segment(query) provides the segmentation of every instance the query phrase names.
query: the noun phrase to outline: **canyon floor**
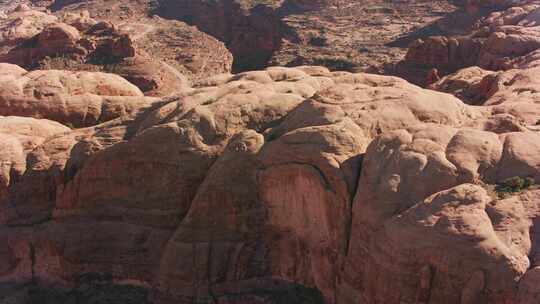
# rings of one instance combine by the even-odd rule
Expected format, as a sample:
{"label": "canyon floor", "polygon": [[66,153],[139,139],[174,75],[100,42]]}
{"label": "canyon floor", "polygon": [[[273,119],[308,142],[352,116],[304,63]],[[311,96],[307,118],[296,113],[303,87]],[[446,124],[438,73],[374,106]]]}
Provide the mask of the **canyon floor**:
{"label": "canyon floor", "polygon": [[540,2],[512,0],[398,1],[304,0],[31,0],[0,0],[0,245],[0,304],[204,303],[225,304],[540,304]]}

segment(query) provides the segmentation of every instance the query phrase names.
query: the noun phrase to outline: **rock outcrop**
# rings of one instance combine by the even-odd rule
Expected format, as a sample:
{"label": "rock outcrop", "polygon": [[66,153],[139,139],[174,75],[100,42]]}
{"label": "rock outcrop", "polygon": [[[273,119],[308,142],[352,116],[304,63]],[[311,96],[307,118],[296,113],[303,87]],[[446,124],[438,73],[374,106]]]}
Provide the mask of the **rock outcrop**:
{"label": "rock outcrop", "polygon": [[22,176],[26,169],[26,160],[27,154],[37,147],[41,145],[47,138],[57,134],[67,133],[70,129],[58,123],[48,120],[19,117],[9,116],[11,117],[4,117],[0,116],[0,141],[2,149],[0,151],[0,202],[7,202],[8,186]]}
{"label": "rock outcrop", "polygon": [[432,84],[428,87],[435,90],[453,94],[461,100],[469,104],[481,104],[485,102],[488,97],[491,86],[491,80],[494,80],[496,73],[492,71],[485,70],[474,65],[473,67],[465,68],[447,76]]}
{"label": "rock outcrop", "polygon": [[[431,68],[436,68],[444,76],[464,68],[474,66],[493,71],[533,67],[537,59],[537,51],[540,47],[540,38],[537,27],[539,6],[534,3],[525,3],[502,11],[494,12],[479,20],[469,32],[465,34],[452,36],[437,36],[424,39],[419,39],[412,43],[404,60],[395,66],[397,74],[415,83],[422,85],[430,84],[424,82],[425,76]],[[501,4],[505,8],[509,3]]]}
{"label": "rock outcrop", "polygon": [[0,18],[0,50],[3,51],[21,42],[31,38],[41,32],[46,27],[57,22],[57,17],[51,15],[46,13],[29,9],[27,6],[19,6],[7,14],[5,18]]}
{"label": "rock outcrop", "polygon": [[[441,129],[429,127],[412,132],[396,131],[374,141],[368,149],[354,205],[352,233],[346,271],[350,283],[345,284],[345,290],[359,291],[356,295],[367,302],[432,301],[439,303],[502,303],[515,301],[518,278],[526,273],[530,265],[529,257],[531,246],[528,227],[532,225],[536,213],[513,200],[511,204],[489,196],[485,189],[476,183],[480,180],[491,184],[518,172],[510,170],[505,165],[518,159],[505,158],[511,149],[508,142],[513,135],[522,139],[539,136],[532,132],[512,133],[502,140],[493,134],[474,130],[457,130],[445,127]],[[527,160],[537,164],[536,155]],[[520,151],[526,151],[531,146],[521,146]],[[526,176],[531,172],[523,171],[517,174]],[[451,254],[447,249],[451,245]]]}
{"label": "rock outcrop", "polygon": [[[141,19],[134,21],[115,24],[91,18],[89,12],[84,10],[62,14],[58,17],[30,9],[23,11],[24,16],[10,15],[5,25],[0,24],[0,29],[5,30],[0,45],[5,45],[0,52],[0,62],[7,62],[31,69],[58,69],[100,71],[118,74],[139,87],[148,96],[164,96],[188,88],[191,81],[217,74],[229,72],[232,64],[232,57],[222,44],[195,29],[176,21],[167,21],[157,17],[149,20]],[[13,23],[20,19],[29,22],[24,31],[20,29],[13,29]],[[39,22],[25,15],[43,17]],[[196,47],[192,42],[197,41]]]}
{"label": "rock outcrop", "polygon": [[[391,303],[433,300],[439,303],[499,303],[533,298],[536,294],[530,256],[534,248],[530,233],[537,215],[538,191],[534,187],[517,194],[499,198],[491,187],[517,175],[540,183],[540,158],[537,152],[540,136],[519,123],[511,130],[506,119],[496,119],[495,108],[509,119],[521,112],[503,112],[498,105],[470,106],[449,94],[422,89],[395,77],[329,71],[321,67],[276,68],[233,75],[223,75],[197,82],[193,90],[89,128],[51,134],[13,162],[18,177],[4,182],[0,236],[8,246],[1,256],[2,282],[34,282],[40,286],[74,286],[74,278],[90,273],[110,278],[110,284],[130,284],[146,289],[154,303],[209,301],[240,303],[300,303],[304,301],[332,303]],[[86,87],[86,91],[96,93],[95,87]]]}
{"label": "rock outcrop", "polygon": [[[232,55],[222,42],[202,32],[198,29],[179,21],[163,19],[155,15],[152,10],[156,8],[156,2],[144,0],[135,2],[122,0],[112,3],[108,1],[96,0],[91,2],[81,1],[55,1],[53,8],[58,9],[55,13],[66,23],[74,25],[91,23],[89,19],[108,21],[115,25],[118,30],[129,35],[137,51],[147,53],[145,65],[148,66],[148,57],[153,61],[162,61],[166,66],[170,66],[177,70],[189,80],[194,81],[222,73],[230,73],[233,60]],[[169,92],[174,91],[174,88],[168,88]],[[124,74],[133,74],[131,71]]]}
{"label": "rock outcrop", "polygon": [[[0,245],[0,302],[17,304],[82,303],[221,303],[248,304],[343,303],[536,304],[540,295],[540,223],[540,106],[537,80],[540,73],[536,28],[538,5],[507,1],[454,1],[465,10],[428,28],[383,47],[395,33],[409,30],[396,25],[423,15],[428,8],[449,8],[441,3],[418,4],[419,11],[392,21],[369,20],[373,32],[366,31],[366,16],[400,16],[405,8],[369,5],[347,1],[168,1],[101,1],[58,0],[48,3],[55,15],[20,6],[13,15],[28,16],[28,24],[0,15],[0,57],[12,63],[0,63]],[[168,6],[171,14],[221,37],[236,55],[257,66],[269,63],[299,64],[346,49],[358,49],[360,36],[379,41],[362,54],[350,52],[355,70],[373,50],[384,50],[374,61],[399,55],[391,50],[414,37],[457,29],[488,10],[500,10],[480,19],[472,32],[459,36],[423,38],[413,44],[404,60],[394,71],[425,71],[429,74],[408,74],[410,80],[426,81],[426,89],[392,76],[334,71],[322,66],[274,67],[230,75],[232,58],[222,43],[183,23],[149,16]],[[469,16],[453,28],[452,17]],[[306,57],[299,49],[316,51]],[[359,32],[344,39],[353,29]],[[330,20],[335,26],[327,32]]]}
{"label": "rock outcrop", "polygon": [[210,3],[202,1],[159,1],[159,14],[168,18],[175,18],[196,26],[205,32],[224,42],[235,58],[234,66],[237,71],[260,69],[265,67],[273,54],[279,47],[281,43],[281,24],[278,9],[281,4],[277,1],[259,5],[251,1],[245,1],[229,0]]}
{"label": "rock outcrop", "polygon": [[9,71],[6,75],[0,74],[0,115],[6,116],[11,115],[50,119],[74,127],[81,127],[95,125],[151,106],[159,99],[148,97],[144,97],[142,92],[135,86],[117,75],[95,72],[76,72],[53,70],[27,72],[17,66],[0,63],[0,69]]}
{"label": "rock outcrop", "polygon": [[220,1],[178,1],[160,0],[157,13],[168,18],[175,18],[194,25],[225,43],[234,56],[234,72],[260,69],[270,65],[290,66],[309,65],[322,65],[334,70],[360,71],[380,69],[382,65],[398,62],[405,52],[402,39],[406,40],[407,33],[422,27],[430,27],[430,23],[439,18],[438,12],[452,12],[456,8],[446,1],[416,2],[405,4],[375,0],[364,2],[347,0],[327,1],[307,1],[301,0],[279,1],[228,0]]}
{"label": "rock outcrop", "polygon": [[[540,113],[540,105],[538,102],[538,93],[536,89],[537,76],[540,72],[539,68],[535,67],[526,69],[514,69],[506,71],[496,72],[485,71],[477,67],[474,67],[461,70],[442,79],[429,87],[433,89],[450,93],[462,98],[466,102],[470,104],[485,105],[490,105],[494,114],[498,115],[496,119],[505,119],[510,125],[520,124],[528,126],[532,129],[536,129],[539,121]],[[503,118],[503,113],[512,114],[513,118]]]}

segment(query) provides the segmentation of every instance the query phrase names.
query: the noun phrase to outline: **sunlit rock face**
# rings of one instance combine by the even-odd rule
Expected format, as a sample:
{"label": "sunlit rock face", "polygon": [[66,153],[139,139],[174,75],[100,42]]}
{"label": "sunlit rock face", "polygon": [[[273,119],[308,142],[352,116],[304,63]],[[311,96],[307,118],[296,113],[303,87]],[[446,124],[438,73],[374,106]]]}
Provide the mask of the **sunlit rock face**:
{"label": "sunlit rock face", "polygon": [[[449,94],[422,89],[395,77],[333,72],[321,67],[273,68],[209,79],[181,97],[157,100],[90,128],[71,130],[51,121],[44,121],[47,133],[23,126],[40,121],[28,118],[6,119],[6,128],[13,125],[22,135],[6,134],[3,141],[10,145],[3,158],[12,165],[5,172],[2,191],[2,235],[9,247],[3,254],[5,281],[35,281],[43,285],[73,286],[75,277],[94,272],[111,278],[109,284],[135,284],[148,292],[147,298],[158,303],[215,299],[237,303],[298,301],[298,297],[331,303],[360,301],[397,303],[398,299],[423,299],[429,296],[442,303],[514,301],[522,284],[523,298],[535,293],[521,278],[535,277],[528,273],[534,244],[532,235],[538,192],[533,188],[503,199],[493,194],[489,186],[519,174],[535,181],[540,180],[537,134],[521,125],[519,130],[507,129],[506,121],[494,119],[495,106],[471,107]],[[108,85],[127,95],[141,95],[136,89],[124,91],[111,80]],[[84,82],[89,94],[100,96],[90,82]],[[14,71],[24,75],[32,74],[13,67]]]}
{"label": "sunlit rock face", "polygon": [[[508,7],[507,3],[466,3],[466,15],[499,8],[479,20],[471,36],[427,38],[412,44],[405,59],[410,66],[431,68],[429,86],[425,89],[398,77],[330,70],[324,66],[271,67],[231,74],[232,56],[220,42],[183,23],[149,16],[149,12],[160,8],[159,3],[119,2],[103,11],[104,2],[54,1],[50,7],[53,12],[22,6],[8,16],[0,16],[1,58],[10,58],[0,63],[0,245],[0,302],[19,304],[50,303],[222,303],[233,304],[348,303],[534,304],[538,302],[540,182],[540,116],[534,4]],[[253,32],[247,29],[283,12],[305,16],[358,8],[349,1],[286,2],[227,1],[165,2],[174,14],[184,13],[239,43],[241,50],[230,49],[236,58],[270,53],[278,63],[272,22]],[[232,15],[215,18],[216,14],[231,11],[243,13],[239,24],[230,25]],[[6,21],[16,15],[22,27]],[[95,57],[114,61],[90,61]],[[268,46],[269,53],[257,51]]]}

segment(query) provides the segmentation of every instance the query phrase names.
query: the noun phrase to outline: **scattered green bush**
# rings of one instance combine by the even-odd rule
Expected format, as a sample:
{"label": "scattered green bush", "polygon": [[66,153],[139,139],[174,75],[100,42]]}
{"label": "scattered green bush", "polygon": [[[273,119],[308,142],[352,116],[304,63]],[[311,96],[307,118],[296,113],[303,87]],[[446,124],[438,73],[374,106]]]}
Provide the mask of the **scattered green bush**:
{"label": "scattered green bush", "polygon": [[345,71],[354,72],[358,70],[358,65],[352,61],[347,58],[343,57],[317,57],[319,58],[314,58],[313,65],[319,65],[324,66],[333,71]]}
{"label": "scattered green bush", "polygon": [[210,98],[208,99],[201,104],[203,105],[209,105],[217,101],[217,99],[215,98]]}
{"label": "scattered green bush", "polygon": [[311,37],[309,41],[309,44],[315,46],[323,47],[329,45],[327,44],[327,40],[325,37],[319,36],[315,36],[317,37]]}
{"label": "scattered green bush", "polygon": [[519,176],[513,176],[515,177],[508,178],[504,180],[496,185],[495,190],[498,193],[499,197],[505,197],[510,194],[519,192],[532,186],[535,182],[533,178],[527,177],[524,178]]}
{"label": "scattered green bush", "polygon": [[79,63],[72,59],[66,56],[61,55],[63,56],[50,57],[46,57],[39,62],[38,65],[41,69],[48,70],[73,70],[77,68],[79,64]]}

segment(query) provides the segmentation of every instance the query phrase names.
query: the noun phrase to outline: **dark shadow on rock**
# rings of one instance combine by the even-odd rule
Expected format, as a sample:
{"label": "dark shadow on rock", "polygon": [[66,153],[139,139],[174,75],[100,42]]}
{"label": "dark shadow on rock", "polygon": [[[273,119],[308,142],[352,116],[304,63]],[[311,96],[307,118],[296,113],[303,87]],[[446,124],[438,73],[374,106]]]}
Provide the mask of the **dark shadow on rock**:
{"label": "dark shadow on rock", "polygon": [[276,279],[271,280],[262,278],[259,280],[254,280],[254,284],[247,290],[235,290],[231,292],[226,291],[223,293],[215,293],[214,296],[217,300],[223,299],[228,303],[257,303],[280,304],[324,304],[325,302],[324,298],[320,290],[314,287],[310,287],[297,283]]}
{"label": "dark shadow on rock", "polygon": [[59,11],[60,10],[66,6],[77,3],[82,2],[88,2],[90,1],[78,0],[56,0],[47,8],[49,9],[53,12]]}
{"label": "dark shadow on rock", "polygon": [[407,48],[410,44],[416,40],[432,36],[444,35],[444,32],[440,30],[436,23],[431,23],[431,24],[416,30],[408,34],[386,44],[386,46],[390,47]]}
{"label": "dark shadow on rock", "polygon": [[104,304],[111,303],[134,304],[152,304],[148,299],[148,290],[140,287],[125,285],[119,285],[112,282],[112,276],[105,274],[86,274],[77,279],[75,288],[45,287],[35,283],[0,283],[0,303],[33,304],[69,304],[73,303],[82,304]]}
{"label": "dark shadow on rock", "polygon": [[274,53],[281,48],[283,38],[298,40],[293,30],[282,21],[284,17],[291,14],[300,14],[310,9],[299,5],[293,1],[287,0],[277,9],[265,4],[258,4],[248,9],[244,8],[234,0],[229,0],[212,3],[206,3],[202,1],[185,1],[157,0],[158,5],[151,13],[166,19],[176,19],[191,25],[223,42],[233,55],[233,73],[267,68]]}
{"label": "dark shadow on rock", "polygon": [[531,243],[531,247],[529,255],[529,259],[531,263],[531,267],[540,266],[540,217],[536,217],[538,218],[533,219],[531,228],[530,229]]}
{"label": "dark shadow on rock", "polygon": [[418,39],[426,38],[432,36],[441,36],[464,35],[470,34],[473,30],[474,25],[480,20],[493,11],[489,10],[480,10],[474,14],[469,13],[463,10],[457,10],[421,28],[417,29],[386,44],[387,47],[407,48],[411,43]]}

